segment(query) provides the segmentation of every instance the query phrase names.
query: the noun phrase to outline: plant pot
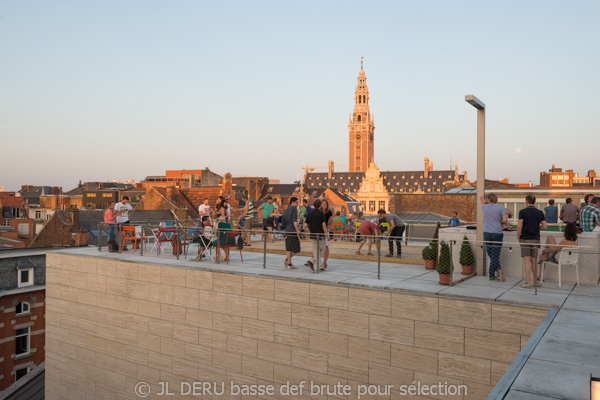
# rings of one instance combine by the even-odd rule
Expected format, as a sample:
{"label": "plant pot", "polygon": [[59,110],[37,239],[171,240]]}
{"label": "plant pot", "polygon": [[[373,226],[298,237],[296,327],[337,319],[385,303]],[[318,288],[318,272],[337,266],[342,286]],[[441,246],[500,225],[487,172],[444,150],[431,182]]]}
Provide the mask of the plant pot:
{"label": "plant pot", "polygon": [[425,268],[428,269],[435,269],[436,267],[436,260],[424,260],[425,262]]}
{"label": "plant pot", "polygon": [[449,285],[451,276],[450,274],[439,274],[439,283],[445,285]]}
{"label": "plant pot", "polygon": [[472,274],[473,270],[473,265],[462,265],[462,274],[464,275],[468,275]]}

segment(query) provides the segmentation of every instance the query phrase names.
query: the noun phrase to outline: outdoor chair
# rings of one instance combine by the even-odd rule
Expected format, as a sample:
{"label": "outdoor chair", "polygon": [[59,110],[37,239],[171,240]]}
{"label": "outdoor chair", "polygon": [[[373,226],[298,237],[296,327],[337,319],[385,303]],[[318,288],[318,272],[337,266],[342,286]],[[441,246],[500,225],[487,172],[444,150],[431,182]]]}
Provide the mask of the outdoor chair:
{"label": "outdoor chair", "polygon": [[189,247],[193,245],[198,245],[198,255],[205,256],[207,253],[212,262],[214,259],[212,253],[212,249],[216,248],[217,244],[217,238],[212,236],[212,232],[207,232],[208,228],[205,228],[205,234],[209,236],[201,236],[201,241],[203,237],[208,240],[203,243],[190,241],[185,248],[185,258],[186,260],[189,251]]}
{"label": "outdoor chair", "polygon": [[[218,248],[224,248],[227,255],[226,258],[226,262],[229,262],[230,255],[229,248],[237,248],[237,239],[239,235],[239,231],[232,231],[231,224],[224,222],[218,222],[219,241]],[[240,251],[241,262],[243,263],[243,259],[242,250],[238,250]],[[220,254],[217,254],[217,257],[220,257]]]}
{"label": "outdoor chair", "polygon": [[334,221],[334,233],[337,234],[341,235],[341,240],[347,239],[351,237],[352,232],[348,230],[347,231],[341,221]]}
{"label": "outdoor chair", "polygon": [[576,274],[576,282],[579,287],[578,261],[578,256],[579,254],[576,248],[563,247],[558,253],[558,264],[548,260],[542,262],[541,268],[541,282],[545,281],[544,280],[544,272],[547,265],[554,266],[558,267],[557,275],[558,275],[557,279],[559,288],[561,287],[561,271],[562,267],[574,266]]}
{"label": "outdoor chair", "polygon": [[144,251],[146,251],[146,245],[147,239],[144,234],[141,226],[124,225],[122,228],[121,237],[121,245],[120,252],[122,253],[124,247],[127,241],[131,241],[134,242],[134,250],[137,249],[138,243],[140,240],[144,246]]}

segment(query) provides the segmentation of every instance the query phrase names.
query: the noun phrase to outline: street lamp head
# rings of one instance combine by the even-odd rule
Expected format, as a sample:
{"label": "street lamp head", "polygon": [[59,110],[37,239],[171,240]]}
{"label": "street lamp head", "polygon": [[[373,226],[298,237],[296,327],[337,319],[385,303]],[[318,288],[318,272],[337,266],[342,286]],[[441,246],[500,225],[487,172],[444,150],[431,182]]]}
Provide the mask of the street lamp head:
{"label": "street lamp head", "polygon": [[480,100],[473,95],[466,95],[464,100],[473,106],[478,109],[483,110],[485,109],[485,104]]}

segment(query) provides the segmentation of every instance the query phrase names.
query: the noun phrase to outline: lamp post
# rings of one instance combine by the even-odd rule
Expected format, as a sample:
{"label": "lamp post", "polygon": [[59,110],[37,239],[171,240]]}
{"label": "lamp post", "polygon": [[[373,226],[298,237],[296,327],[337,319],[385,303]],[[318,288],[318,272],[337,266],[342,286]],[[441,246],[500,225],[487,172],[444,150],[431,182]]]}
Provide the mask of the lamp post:
{"label": "lamp post", "polygon": [[477,225],[476,236],[476,270],[478,275],[483,275],[485,268],[483,243],[484,239],[483,228],[483,214],[481,197],[485,195],[485,104],[473,95],[466,95],[464,100],[477,109],[477,197],[477,204],[476,221]]}

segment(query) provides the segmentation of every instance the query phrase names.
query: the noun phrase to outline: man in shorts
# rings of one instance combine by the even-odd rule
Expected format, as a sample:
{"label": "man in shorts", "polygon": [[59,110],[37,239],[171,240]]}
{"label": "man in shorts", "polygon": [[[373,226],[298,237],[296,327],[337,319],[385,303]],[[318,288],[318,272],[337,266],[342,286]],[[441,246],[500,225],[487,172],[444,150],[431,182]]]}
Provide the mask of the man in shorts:
{"label": "man in shorts", "polygon": [[293,255],[299,253],[301,249],[299,235],[301,234],[298,222],[298,197],[291,197],[289,201],[290,203],[287,209],[283,213],[281,217],[285,232],[285,240],[286,256],[284,259],[284,266],[289,270],[296,268],[292,264],[292,259]]}
{"label": "man in shorts", "polygon": [[[532,288],[532,279],[537,279],[534,274],[533,267],[536,263],[540,241],[540,229],[547,229],[544,213],[535,207],[536,197],[529,194],[526,198],[526,207],[519,212],[519,218],[517,230],[517,237],[521,245],[521,255],[525,260],[525,265],[526,283],[520,286],[524,288]],[[536,286],[542,286],[539,282]]]}
{"label": "man in shorts", "polygon": [[274,223],[274,219],[271,215],[275,208],[274,204],[272,202],[272,196],[267,196],[267,202],[262,204],[259,208],[259,211],[262,211],[263,221],[263,230],[268,232],[263,234],[263,241],[264,239],[264,235],[267,234],[267,238],[266,238],[268,242],[272,242],[272,238],[271,233],[273,231]]}

